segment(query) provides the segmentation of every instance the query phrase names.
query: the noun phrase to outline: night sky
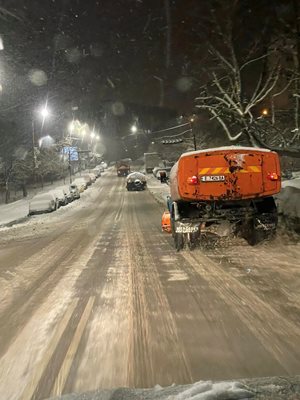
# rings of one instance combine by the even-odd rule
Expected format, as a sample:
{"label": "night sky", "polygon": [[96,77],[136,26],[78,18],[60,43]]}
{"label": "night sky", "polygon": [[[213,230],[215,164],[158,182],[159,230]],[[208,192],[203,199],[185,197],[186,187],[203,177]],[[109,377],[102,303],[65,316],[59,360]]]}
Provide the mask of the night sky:
{"label": "night sky", "polygon": [[[175,109],[179,112],[192,112],[193,104],[199,85],[205,81],[202,67],[214,62],[209,59],[207,40],[211,40],[223,48],[211,17],[211,10],[215,12],[220,24],[226,24],[231,12],[233,1],[181,0],[85,0],[56,0],[48,1],[32,0],[25,2],[21,0],[2,0],[0,11],[1,35],[4,47],[0,54],[0,66],[2,90],[0,110],[1,118],[23,119],[47,99],[57,117],[57,124],[71,117],[71,109],[76,105],[80,117],[92,122],[101,116],[100,110],[103,104],[108,101],[167,107]],[[239,1],[235,21],[235,42],[241,53],[244,46],[255,38],[268,45],[277,16],[289,12],[288,3],[280,1],[245,1]],[[169,5],[170,19],[168,24],[167,9]],[[165,90],[162,100],[161,84]],[[170,38],[169,48],[167,42],[168,33]]]}

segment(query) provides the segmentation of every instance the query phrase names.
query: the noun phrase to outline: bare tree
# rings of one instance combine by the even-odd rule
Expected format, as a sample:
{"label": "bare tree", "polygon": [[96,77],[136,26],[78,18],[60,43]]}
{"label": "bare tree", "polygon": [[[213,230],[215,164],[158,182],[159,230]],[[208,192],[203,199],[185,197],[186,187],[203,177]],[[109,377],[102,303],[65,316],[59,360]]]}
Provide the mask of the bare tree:
{"label": "bare tree", "polygon": [[[196,99],[196,107],[209,113],[211,119],[218,121],[228,139],[233,142],[245,140],[254,147],[261,146],[274,149],[280,153],[300,157],[300,149],[299,136],[293,133],[293,126],[284,132],[276,122],[275,115],[275,108],[276,98],[292,88],[298,87],[299,78],[298,71],[294,68],[287,74],[287,69],[283,62],[282,43],[276,39],[263,48],[257,47],[257,43],[253,43],[246,51],[241,52],[236,50],[233,38],[232,19],[223,30],[215,21],[218,36],[223,46],[209,45],[209,51],[213,62],[203,70],[207,77],[207,83],[200,88],[200,93]],[[271,105],[271,118],[260,112],[266,103]],[[296,124],[298,119],[294,118]],[[268,110],[264,113],[269,114]],[[298,130],[296,125],[294,129]]]}

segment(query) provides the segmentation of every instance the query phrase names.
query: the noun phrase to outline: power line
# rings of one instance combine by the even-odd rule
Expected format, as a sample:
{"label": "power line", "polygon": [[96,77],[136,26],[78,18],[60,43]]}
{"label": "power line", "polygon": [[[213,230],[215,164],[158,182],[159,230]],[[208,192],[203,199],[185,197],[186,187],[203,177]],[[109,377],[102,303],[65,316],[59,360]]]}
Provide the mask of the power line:
{"label": "power line", "polygon": [[192,129],[189,129],[185,131],[175,135],[167,136],[160,137],[159,139],[170,138],[178,137],[179,136],[183,135],[188,132],[192,132]]}
{"label": "power line", "polygon": [[150,132],[153,133],[158,133],[174,129],[184,126],[191,124],[189,123],[190,122],[186,123],[172,127],[163,129],[161,130]]}

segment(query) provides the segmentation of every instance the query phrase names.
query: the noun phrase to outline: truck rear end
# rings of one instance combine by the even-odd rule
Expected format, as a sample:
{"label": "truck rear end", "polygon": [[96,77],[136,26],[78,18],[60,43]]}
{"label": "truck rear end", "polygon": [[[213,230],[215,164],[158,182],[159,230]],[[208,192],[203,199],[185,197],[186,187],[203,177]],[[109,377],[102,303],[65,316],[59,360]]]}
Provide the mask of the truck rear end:
{"label": "truck rear end", "polygon": [[[241,147],[226,147],[192,152],[183,154],[172,169],[170,176],[171,197],[175,204],[176,217],[177,233],[196,233],[195,226],[199,226],[197,232],[202,228],[226,221],[231,224],[234,231],[242,234],[249,243],[254,244],[275,231],[277,222],[276,206],[272,196],[280,191],[280,165],[277,153],[264,149]],[[186,223],[195,227],[189,229],[181,225]]]}
{"label": "truck rear end", "polygon": [[124,161],[120,161],[116,163],[117,175],[119,177],[127,177],[130,172],[130,164]]}

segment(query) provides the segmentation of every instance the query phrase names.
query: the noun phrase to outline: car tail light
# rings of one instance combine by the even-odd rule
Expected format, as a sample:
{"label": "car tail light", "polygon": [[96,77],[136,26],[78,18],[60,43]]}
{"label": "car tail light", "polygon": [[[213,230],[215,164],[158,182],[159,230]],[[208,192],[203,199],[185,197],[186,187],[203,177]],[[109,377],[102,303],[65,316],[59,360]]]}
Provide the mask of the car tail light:
{"label": "car tail light", "polygon": [[193,185],[194,185],[198,184],[198,180],[197,176],[192,176],[191,178],[190,176],[187,180],[188,184]]}
{"label": "car tail light", "polygon": [[267,174],[267,178],[272,181],[278,181],[279,179],[279,177],[277,173],[275,172],[270,172]]}

